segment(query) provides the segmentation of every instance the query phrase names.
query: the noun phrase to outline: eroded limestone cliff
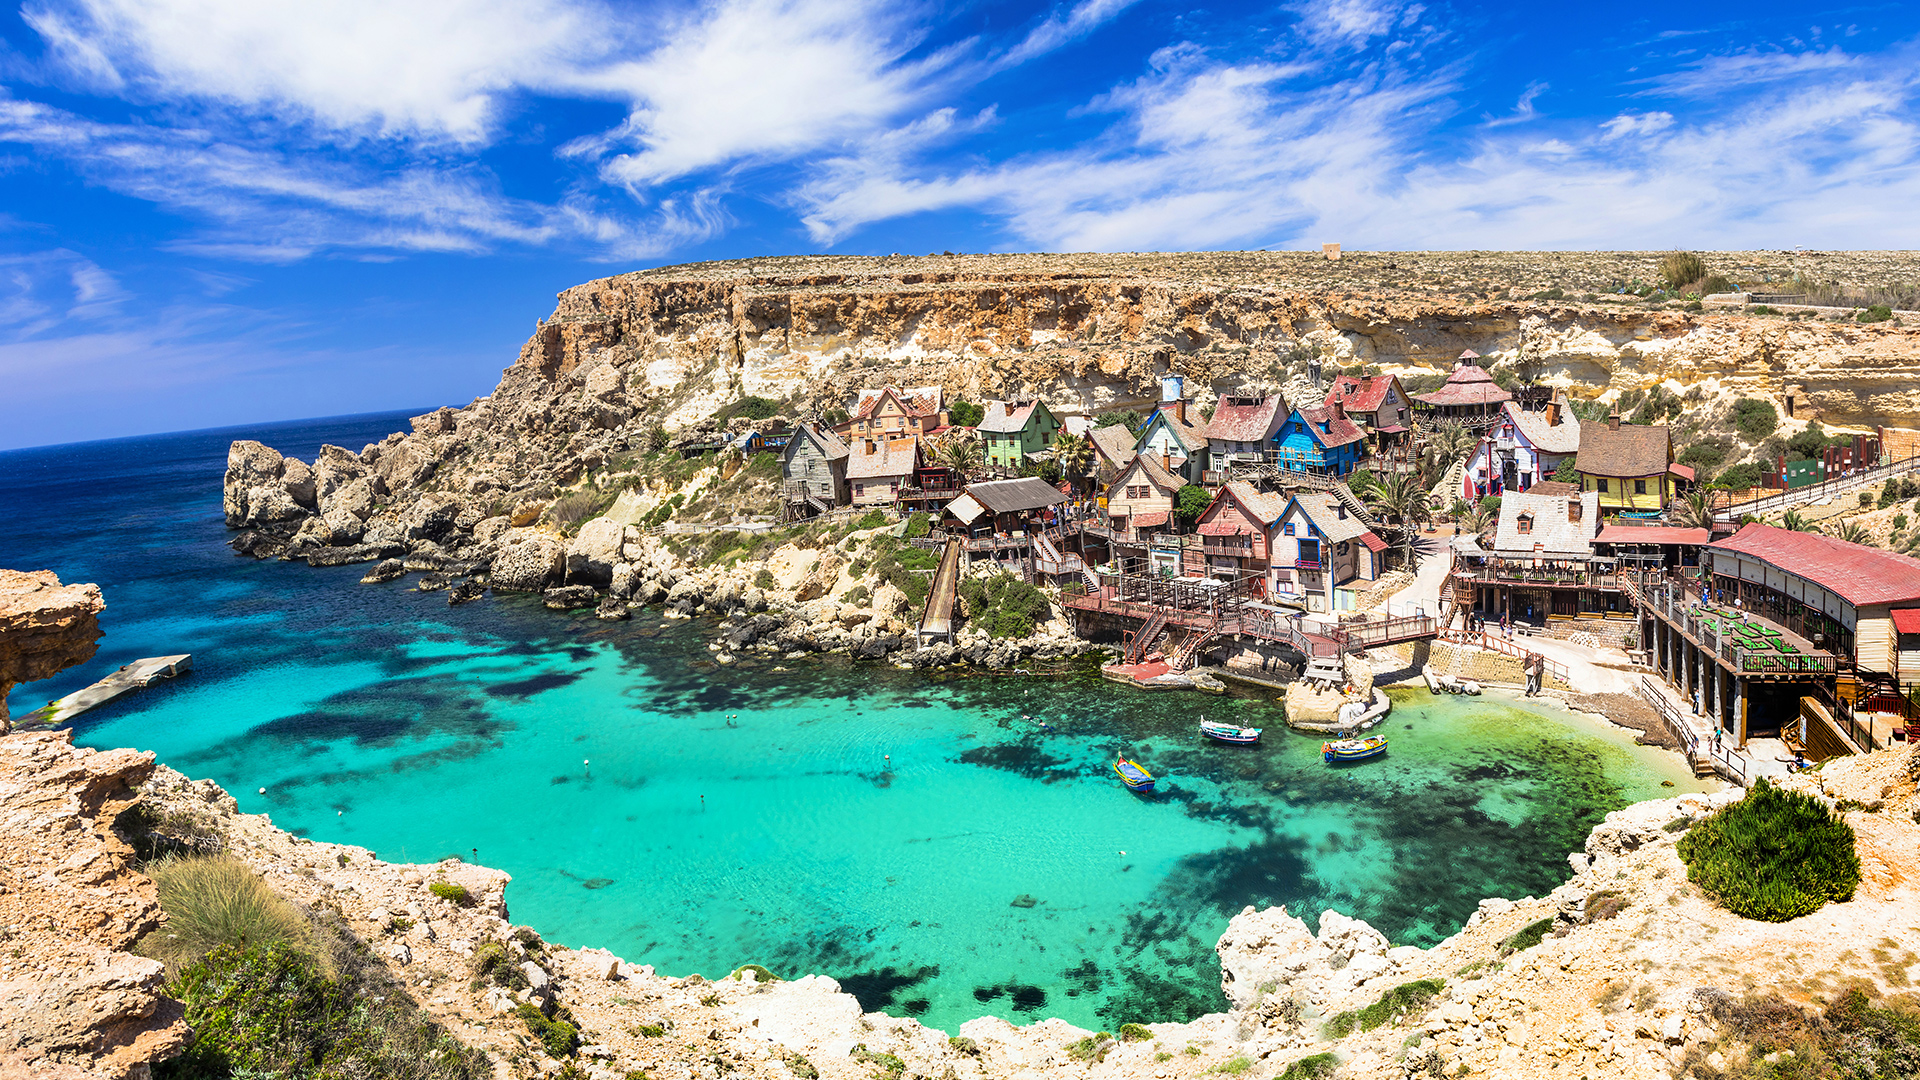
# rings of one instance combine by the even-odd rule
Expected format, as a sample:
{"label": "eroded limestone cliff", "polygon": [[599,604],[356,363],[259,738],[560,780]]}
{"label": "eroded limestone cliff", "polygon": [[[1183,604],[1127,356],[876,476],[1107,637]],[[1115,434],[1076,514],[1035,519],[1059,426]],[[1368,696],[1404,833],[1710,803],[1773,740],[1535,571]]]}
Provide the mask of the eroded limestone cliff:
{"label": "eroded limestone cliff", "polygon": [[97,617],[105,605],[97,584],[61,585],[53,571],[26,572],[0,569],[0,734],[8,730],[8,695],[15,685],[47,678],[94,656],[101,633]]}

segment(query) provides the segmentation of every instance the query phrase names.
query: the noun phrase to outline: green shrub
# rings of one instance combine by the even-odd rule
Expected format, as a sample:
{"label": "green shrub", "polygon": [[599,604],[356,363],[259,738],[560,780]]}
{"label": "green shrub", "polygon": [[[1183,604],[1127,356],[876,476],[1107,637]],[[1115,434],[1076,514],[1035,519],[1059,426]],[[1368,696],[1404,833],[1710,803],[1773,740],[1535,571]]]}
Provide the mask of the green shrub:
{"label": "green shrub", "polygon": [[1658,266],[1658,281],[1669,290],[1675,290],[1705,279],[1709,273],[1706,263],[1698,254],[1684,251],[1676,251],[1663,256]]}
{"label": "green shrub", "polygon": [[777,584],[776,580],[770,569],[763,567],[756,572],[753,579],[753,585],[763,591],[774,589]]}
{"label": "green shrub", "polygon": [[1603,890],[1589,896],[1584,906],[1584,915],[1587,922],[1591,923],[1605,920],[1616,916],[1630,905],[1624,894],[1617,890]]}
{"label": "green shrub", "polygon": [[806,1057],[790,1051],[784,1053],[784,1062],[792,1074],[800,1080],[819,1080],[819,1072]]}
{"label": "green shrub", "polygon": [[1096,1063],[1102,1062],[1115,1044],[1110,1033],[1100,1032],[1092,1036],[1085,1037],[1068,1047],[1069,1056],[1075,1060]]}
{"label": "green shrub", "polygon": [[1752,462],[1743,462],[1730,467],[1719,474],[1713,481],[1713,486],[1737,490],[1744,490],[1759,486],[1761,475],[1760,466]]}
{"label": "green shrub", "polygon": [[878,507],[870,510],[851,524],[851,531],[859,531],[879,528],[888,524],[886,512]]}
{"label": "green shrub", "polygon": [[1246,1072],[1253,1066],[1253,1059],[1245,1055],[1239,1055],[1233,1058],[1218,1064],[1208,1071],[1211,1073],[1237,1076]]}
{"label": "green shrub", "polygon": [[955,400],[948,405],[949,421],[954,425],[964,427],[976,427],[984,417],[984,406],[963,400]]}
{"label": "green shrub", "polygon": [[1528,925],[1503,941],[1500,948],[1502,955],[1526,950],[1539,944],[1553,927],[1554,918],[1547,918]]}
{"label": "green shrub", "polygon": [[931,531],[931,516],[924,512],[915,512],[908,517],[908,524],[905,534],[907,539],[915,539],[927,537]]}
{"label": "green shrub", "polygon": [[1732,441],[1724,436],[1713,436],[1694,442],[1681,451],[1677,459],[1679,463],[1692,467],[1701,472],[1709,471],[1721,465],[1732,448]]}
{"label": "green shrub", "polygon": [[970,1037],[952,1036],[949,1040],[949,1046],[958,1052],[972,1056],[977,1056],[979,1052],[979,1047],[977,1042]]}
{"label": "green shrub", "polygon": [[564,535],[571,535],[585,522],[599,516],[609,508],[617,496],[617,492],[604,492],[590,487],[565,494],[553,502],[545,512],[546,520],[553,525]]}
{"label": "green shrub", "polygon": [[779,413],[779,403],[764,397],[747,395],[725,408],[718,417],[721,423],[736,416],[742,416],[752,420],[765,420]]}
{"label": "green shrub", "polygon": [[758,983],[776,983],[781,981],[779,977],[763,966],[756,964],[745,964],[731,972],[731,978]]}
{"label": "green shrub", "polygon": [[650,1038],[661,1038],[665,1036],[665,1025],[651,1024],[642,1024],[635,1029],[640,1036]]}
{"label": "green shrub", "polygon": [[1285,1069],[1276,1075],[1275,1080],[1327,1080],[1334,1075],[1339,1063],[1337,1056],[1329,1051],[1299,1059],[1287,1065]]}
{"label": "green shrub", "polygon": [[1814,912],[1828,902],[1850,900],[1860,879],[1854,831],[1812,796],[1780,790],[1762,777],[1740,802],[1722,809],[1689,831],[1678,844],[1677,853],[1688,868],[1688,878],[1736,914],[1758,920],[1781,922]]}
{"label": "green shrub", "polygon": [[388,1080],[476,1080],[493,1075],[486,1054],[458,1043],[418,1012],[402,993],[366,993],[368,988],[336,983],[323,976],[313,960],[283,942],[245,946],[221,945],[187,967],[168,987],[168,993],[184,1003],[193,1041],[179,1057],[153,1065],[155,1080],[208,1080],[231,1077],[271,1077],[291,1080],[378,1077]]}
{"label": "green shrub", "polygon": [[456,883],[441,880],[433,882],[428,889],[433,895],[462,907],[471,906],[474,901],[469,891],[463,886]]}
{"label": "green shrub", "polygon": [[866,585],[856,585],[845,592],[840,597],[840,602],[857,607],[864,607],[871,601],[871,593]]}
{"label": "green shrub", "polygon": [[863,1044],[856,1044],[848,1055],[860,1062],[877,1066],[879,1071],[873,1074],[876,1080],[898,1080],[904,1073],[906,1067],[904,1061],[895,1055],[871,1051]]}
{"label": "green shrub", "polygon": [[556,1009],[551,1018],[534,1004],[523,1004],[515,1011],[551,1058],[562,1059],[572,1056],[580,1044],[578,1028],[571,1022],[571,1015],[564,1009]]}
{"label": "green shrub", "polygon": [[1733,404],[1732,422],[1735,430],[1746,442],[1757,443],[1770,435],[1779,427],[1779,415],[1773,404],[1766,399],[1752,398],[1739,398]]}
{"label": "green shrub", "polygon": [[1893,316],[1890,306],[1883,304],[1875,304],[1857,314],[1856,319],[1857,323],[1865,324],[1890,320]]}
{"label": "green shrub", "polygon": [[1000,609],[990,612],[985,625],[990,636],[996,638],[1022,639],[1031,635],[1035,627],[1033,620],[1021,612]]}
{"label": "green shrub", "polygon": [[1748,310],[1751,314],[1764,315],[1769,315],[1778,314],[1777,310],[1767,305],[1753,305]]}
{"label": "green shrub", "polygon": [[308,922],[293,906],[273,892],[246,864],[228,855],[201,857],[169,856],[148,865],[145,872],[156,882],[158,899],[168,921],[140,939],[136,952],[167,962],[174,971],[222,946],[248,947],[281,944],[303,950],[312,948]]}
{"label": "green shrub", "polygon": [[1119,1039],[1124,1042],[1132,1042],[1153,1039],[1153,1033],[1145,1026],[1135,1023],[1126,1023],[1121,1025],[1119,1032]]}
{"label": "green shrub", "polygon": [[1391,1022],[1395,1022],[1425,1007],[1445,986],[1444,980],[1428,979],[1402,984],[1386,992],[1377,1002],[1362,1009],[1337,1014],[1324,1024],[1323,1031],[1328,1039],[1339,1039],[1356,1030],[1369,1031]]}
{"label": "green shrub", "polygon": [[469,971],[474,981],[472,988],[476,991],[487,985],[501,986],[511,990],[524,989],[528,984],[524,974],[513,960],[503,943],[492,939],[478,944],[469,960]]}

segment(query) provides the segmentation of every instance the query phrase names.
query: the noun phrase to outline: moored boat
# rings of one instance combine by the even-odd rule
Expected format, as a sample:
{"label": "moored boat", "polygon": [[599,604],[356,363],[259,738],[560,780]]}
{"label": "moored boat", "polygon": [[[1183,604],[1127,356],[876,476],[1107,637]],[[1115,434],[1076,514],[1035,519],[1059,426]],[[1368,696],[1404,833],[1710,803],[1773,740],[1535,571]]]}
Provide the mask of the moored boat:
{"label": "moored boat", "polygon": [[1385,752],[1388,739],[1381,734],[1359,739],[1336,740],[1323,743],[1322,748],[1323,760],[1328,763],[1363,760],[1377,756]]}
{"label": "moored boat", "polygon": [[1135,791],[1154,791],[1156,781],[1153,775],[1135,761],[1123,757],[1116,760],[1112,767],[1116,773],[1128,788]]}
{"label": "moored boat", "polygon": [[1216,741],[1238,745],[1249,745],[1259,742],[1262,729],[1209,721],[1202,719],[1199,724],[1199,730],[1201,734]]}

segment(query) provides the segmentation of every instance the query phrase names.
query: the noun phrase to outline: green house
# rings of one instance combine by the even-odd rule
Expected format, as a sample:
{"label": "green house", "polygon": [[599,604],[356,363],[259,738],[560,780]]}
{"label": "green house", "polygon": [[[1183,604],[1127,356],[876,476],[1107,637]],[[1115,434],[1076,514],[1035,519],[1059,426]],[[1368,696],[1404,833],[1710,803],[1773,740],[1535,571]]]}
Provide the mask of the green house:
{"label": "green house", "polygon": [[1025,456],[1048,447],[1061,424],[1041,401],[1020,402],[990,401],[986,403],[984,416],[976,428],[982,440],[985,461],[987,465],[1018,468]]}

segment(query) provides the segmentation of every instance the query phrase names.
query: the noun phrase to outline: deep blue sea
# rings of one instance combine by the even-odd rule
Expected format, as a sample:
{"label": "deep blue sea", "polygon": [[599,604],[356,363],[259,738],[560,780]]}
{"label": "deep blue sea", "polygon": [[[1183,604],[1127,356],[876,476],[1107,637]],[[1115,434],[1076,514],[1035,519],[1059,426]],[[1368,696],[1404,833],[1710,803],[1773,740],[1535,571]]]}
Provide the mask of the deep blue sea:
{"label": "deep blue sea", "polygon": [[[1325,767],[1315,738],[1288,733],[1269,694],[1224,698],[1120,688],[1095,678],[937,677],[839,660],[710,662],[707,624],[666,625],[650,612],[618,625],[548,612],[527,597],[491,597],[457,608],[402,581],[360,586],[365,567],[324,568],[235,557],[225,546],[220,487],[228,441],[245,436],[310,460],[325,441],[356,449],[407,425],[403,412],[0,452],[0,565],[100,584],[107,600],[100,653],[90,664],[13,693],[16,716],[141,657],[191,651],[195,671],[81,718],[80,743],[152,749],[173,768],[218,781],[248,809],[306,836],[365,845],[390,860],[478,859],[512,873],[511,914],[566,945],[599,945],[670,974],[721,974],[753,961],[784,975],[828,973],[873,1007],[948,1029],[984,1013],[1023,1023],[1054,1015],[1088,1027],[1189,1018],[1224,1006],[1212,944],[1243,905],[1285,904],[1311,921],[1327,906],[1369,920],[1398,944],[1429,944],[1457,929],[1483,896],[1541,894],[1567,877],[1566,857],[1603,813],[1634,800],[1699,788],[1678,762],[1604,725],[1500,702],[1397,693],[1389,756],[1353,767]],[[1261,747],[1203,744],[1193,729],[1201,714],[1267,727]],[[1165,777],[1151,800],[1122,790],[1107,766],[1122,749]]]}

